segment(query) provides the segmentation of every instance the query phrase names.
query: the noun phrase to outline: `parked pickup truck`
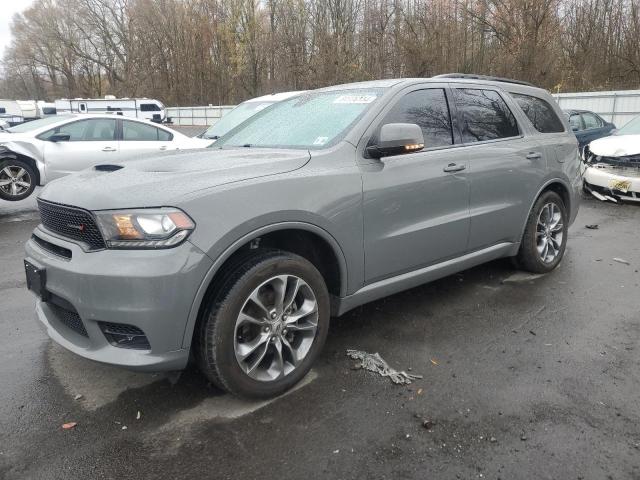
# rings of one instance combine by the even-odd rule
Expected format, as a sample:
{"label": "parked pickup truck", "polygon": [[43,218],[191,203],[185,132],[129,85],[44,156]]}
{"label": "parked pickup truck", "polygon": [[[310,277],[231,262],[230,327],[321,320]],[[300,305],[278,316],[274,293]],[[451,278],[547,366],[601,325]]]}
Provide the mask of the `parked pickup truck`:
{"label": "parked pickup truck", "polygon": [[278,395],[302,379],[316,360],[328,334],[329,320],[362,304],[501,257],[513,257],[524,270],[542,273],[552,271],[564,256],[568,228],[578,213],[580,184],[576,137],[548,92],[517,81],[450,74],[428,79],[396,79],[341,85],[313,91],[273,104],[223,136],[207,150],[157,155],[149,160],[97,166],[46,185],[38,199],[41,222],[27,243],[25,263],[28,287],[37,295],[36,316],[55,342],[91,360],[141,370],[179,370],[193,357],[206,376],[222,389],[248,398]]}

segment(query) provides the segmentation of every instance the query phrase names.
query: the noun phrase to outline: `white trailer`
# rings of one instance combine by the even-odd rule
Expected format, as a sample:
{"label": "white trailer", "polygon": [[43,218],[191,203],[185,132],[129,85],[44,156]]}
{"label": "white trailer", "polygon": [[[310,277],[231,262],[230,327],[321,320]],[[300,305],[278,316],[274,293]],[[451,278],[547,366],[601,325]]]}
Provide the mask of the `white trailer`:
{"label": "white trailer", "polygon": [[47,102],[39,100],[35,103],[37,104],[38,114],[40,118],[56,115],[55,103],[51,102]]}
{"label": "white trailer", "polygon": [[94,114],[113,113],[119,115],[150,120],[159,123],[163,122],[166,118],[165,106],[159,100],[144,98],[124,98],[118,99],[112,96],[107,96],[103,99],[59,99],[54,101],[57,114],[74,113],[90,113]]}
{"label": "white trailer", "polygon": [[35,100],[16,100],[16,102],[22,111],[22,115],[25,121],[34,120],[40,118],[38,111],[37,105]]}
{"label": "white trailer", "polygon": [[15,100],[0,100],[0,119],[7,123],[11,126],[24,122],[24,117],[21,108]]}

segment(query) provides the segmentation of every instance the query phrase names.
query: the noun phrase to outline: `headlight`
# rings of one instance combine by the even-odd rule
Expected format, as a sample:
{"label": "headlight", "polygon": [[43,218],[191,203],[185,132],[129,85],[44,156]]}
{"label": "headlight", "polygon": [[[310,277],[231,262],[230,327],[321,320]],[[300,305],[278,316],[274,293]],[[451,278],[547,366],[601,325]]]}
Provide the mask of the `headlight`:
{"label": "headlight", "polygon": [[159,209],[143,209],[104,211],[94,212],[108,248],[121,249],[145,249],[168,248],[176,246],[183,242],[195,227],[195,224],[188,215],[178,209],[172,208],[161,208]]}

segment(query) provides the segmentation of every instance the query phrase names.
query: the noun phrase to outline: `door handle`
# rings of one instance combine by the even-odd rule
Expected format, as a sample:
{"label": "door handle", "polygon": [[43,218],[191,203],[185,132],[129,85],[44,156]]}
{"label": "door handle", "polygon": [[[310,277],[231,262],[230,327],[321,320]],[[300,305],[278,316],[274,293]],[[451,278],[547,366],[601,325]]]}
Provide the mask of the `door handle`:
{"label": "door handle", "polygon": [[541,154],[538,152],[531,152],[526,155],[526,158],[532,160],[541,158]]}
{"label": "door handle", "polygon": [[445,167],[443,169],[444,172],[456,172],[461,171],[466,169],[466,165],[459,165],[454,163],[450,163]]}
{"label": "door handle", "polygon": [[117,150],[113,147],[109,147],[107,146],[102,149],[103,152],[114,152]]}
{"label": "door handle", "polygon": [[167,149],[167,146],[163,146],[159,147],[159,149],[163,151]]}

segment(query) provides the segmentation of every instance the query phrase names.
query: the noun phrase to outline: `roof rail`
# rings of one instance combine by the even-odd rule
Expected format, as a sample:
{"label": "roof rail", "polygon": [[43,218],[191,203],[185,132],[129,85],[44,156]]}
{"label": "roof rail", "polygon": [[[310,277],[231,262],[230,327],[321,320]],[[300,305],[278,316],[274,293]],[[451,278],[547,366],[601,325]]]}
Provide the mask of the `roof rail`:
{"label": "roof rail", "polygon": [[431,78],[439,78],[462,79],[479,80],[499,82],[516,84],[529,86],[534,87],[536,86],[531,83],[524,81],[492,76],[472,74],[458,73],[451,73],[447,74],[443,74],[437,75]]}

